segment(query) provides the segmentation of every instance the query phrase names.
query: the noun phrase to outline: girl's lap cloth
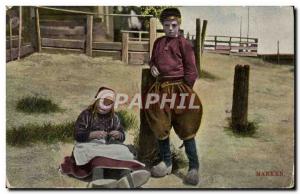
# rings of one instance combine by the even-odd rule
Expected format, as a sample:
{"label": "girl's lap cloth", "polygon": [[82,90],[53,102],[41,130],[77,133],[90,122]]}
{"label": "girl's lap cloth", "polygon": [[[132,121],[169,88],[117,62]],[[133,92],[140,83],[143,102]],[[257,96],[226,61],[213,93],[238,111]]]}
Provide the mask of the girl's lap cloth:
{"label": "girl's lap cloth", "polygon": [[136,170],[145,167],[144,164],[134,159],[134,156],[125,145],[121,144],[105,144],[100,141],[91,141],[86,143],[77,143],[75,144],[72,156],[68,156],[64,158],[64,162],[60,166],[60,171],[64,174],[72,175],[78,178],[85,178],[92,173],[93,168],[97,167],[115,169],[129,169]]}

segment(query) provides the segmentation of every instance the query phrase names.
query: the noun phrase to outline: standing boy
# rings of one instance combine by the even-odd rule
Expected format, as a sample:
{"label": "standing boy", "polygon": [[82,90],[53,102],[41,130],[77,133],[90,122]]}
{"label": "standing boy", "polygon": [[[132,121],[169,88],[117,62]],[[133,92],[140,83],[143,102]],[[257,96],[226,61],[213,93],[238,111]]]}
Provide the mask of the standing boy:
{"label": "standing boy", "polygon": [[[166,35],[157,39],[154,44],[150,63],[151,73],[156,79],[154,85],[148,90],[147,95],[152,94],[158,94],[160,97],[158,102],[145,108],[145,113],[148,124],[153,131],[159,143],[160,158],[161,162],[150,170],[153,177],[162,177],[171,173],[172,169],[172,163],[169,139],[170,130],[173,127],[176,133],[184,143],[186,154],[189,160],[189,168],[186,176],[183,181],[188,184],[197,185],[199,181],[198,168],[199,170],[199,164],[194,136],[195,137],[201,123],[202,111],[202,106],[199,98],[192,88],[198,76],[193,49],[191,45],[180,33],[181,14],[177,8],[167,8],[161,12],[160,18],[164,31]],[[163,100],[165,93],[168,98],[173,100],[174,104],[169,101],[162,106],[162,101],[166,102],[166,98]],[[176,96],[175,100],[172,95]],[[193,103],[192,108],[189,106]]]}

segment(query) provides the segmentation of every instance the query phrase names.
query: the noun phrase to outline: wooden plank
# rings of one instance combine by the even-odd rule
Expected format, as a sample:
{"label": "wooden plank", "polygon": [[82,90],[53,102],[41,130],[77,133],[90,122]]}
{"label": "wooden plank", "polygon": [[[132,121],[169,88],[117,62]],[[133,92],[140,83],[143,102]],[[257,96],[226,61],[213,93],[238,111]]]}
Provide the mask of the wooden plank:
{"label": "wooden plank", "polygon": [[215,49],[218,50],[230,50],[230,46],[226,45],[217,45]]}
{"label": "wooden plank", "polygon": [[58,39],[67,39],[80,40],[84,40],[84,41],[86,40],[86,36],[85,34],[83,35],[67,35],[61,34],[53,35],[43,34],[42,36],[43,38]]}
{"label": "wooden plank", "polygon": [[129,40],[132,41],[148,41],[149,43],[150,39],[148,38],[136,38],[130,37]]}
{"label": "wooden plank", "polygon": [[237,50],[241,49],[248,50],[256,50],[259,48],[255,46],[244,47],[240,46],[231,46],[232,49],[230,50]]}
{"label": "wooden plank", "polygon": [[[246,39],[248,38],[246,37],[232,36],[228,36],[218,35],[209,35],[206,37],[215,37],[216,36],[222,38],[231,38],[229,37],[234,38],[241,39],[239,38]],[[255,40],[258,38],[248,37],[249,40]]]}
{"label": "wooden plank", "polygon": [[66,13],[80,14],[89,15],[96,15],[111,16],[115,16],[132,17],[153,17],[153,15],[139,15],[123,14],[101,14],[92,12],[82,11],[73,10],[67,9],[56,8],[43,6],[36,6],[43,9],[46,9],[56,11],[60,11]]}
{"label": "wooden plank", "polygon": [[82,11],[72,10],[57,8],[42,6],[37,6],[38,8],[50,10],[56,11],[60,11],[66,13],[80,14],[89,15],[94,15],[97,13]]}
{"label": "wooden plank", "polygon": [[45,47],[49,47],[66,48],[83,49],[84,49],[84,41],[82,40],[78,40],[62,39],[58,39],[42,38],[42,46]]}
{"label": "wooden plank", "polygon": [[122,49],[122,43],[120,42],[93,42],[93,50],[114,50],[121,51]]}
{"label": "wooden plank", "polygon": [[201,22],[200,18],[197,18],[196,21],[196,34],[195,51],[196,67],[197,67],[198,75],[200,78],[201,70]]}
{"label": "wooden plank", "polygon": [[77,19],[77,17],[75,21],[75,19],[73,20],[48,20],[46,19],[40,20],[40,25],[43,26],[51,26],[56,27],[63,26],[67,26],[71,28],[73,28],[77,26],[85,26],[86,24],[86,22],[82,19]]}
{"label": "wooden plank", "polygon": [[30,35],[29,39],[32,44],[33,47],[36,52],[38,50],[37,35],[36,17],[35,12],[35,8],[31,6],[29,8],[30,14],[29,18],[28,16],[29,22],[29,27],[28,25],[29,29],[28,32]]}
{"label": "wooden plank", "polygon": [[122,34],[122,61],[127,64],[128,64],[128,45],[129,37],[129,33],[125,32],[123,33]]}
{"label": "wooden plank", "polygon": [[207,20],[204,20],[203,23],[201,35],[201,56],[203,54],[204,44],[206,33],[207,24]]}
{"label": "wooden plank", "polygon": [[149,52],[129,52],[129,64],[139,65],[146,64],[148,63],[150,58],[149,56]]}
{"label": "wooden plank", "polygon": [[92,45],[93,35],[93,17],[94,16],[90,15],[88,16],[87,17],[87,26],[86,41],[86,53],[88,56],[92,56],[92,51],[93,43]]}
{"label": "wooden plank", "polygon": [[257,55],[257,53],[255,52],[241,52],[243,53],[239,52],[241,53],[230,53],[230,55],[235,56],[243,56],[256,57]]}
{"label": "wooden plank", "polygon": [[125,32],[129,33],[140,34],[149,34],[149,32],[147,31],[133,31],[125,30],[121,30],[122,34],[124,32],[125,34]]}
{"label": "wooden plank", "polygon": [[[231,41],[231,43],[235,43],[248,44],[258,45],[258,43],[252,42],[238,41]],[[218,43],[228,43],[229,45],[230,40],[217,40]],[[216,42],[216,40],[212,40],[206,39],[205,42],[214,42],[212,43]]]}
{"label": "wooden plank", "polygon": [[[122,43],[120,42],[93,42],[93,50],[114,50],[121,51],[122,47]],[[129,41],[128,50],[131,51],[149,52],[149,42],[142,42],[144,41],[139,42]]]}
{"label": "wooden plank", "polygon": [[23,16],[22,11],[22,6],[19,6],[19,27],[18,42],[18,60],[20,59],[21,55],[21,48],[22,44],[21,46],[22,40],[22,14]]}
{"label": "wooden plank", "polygon": [[[19,43],[19,40],[17,39],[12,39],[11,41],[12,45],[12,48],[14,48],[18,47]],[[10,44],[10,40],[6,40],[6,49],[9,49],[11,45]],[[21,45],[25,45],[28,43],[25,43],[22,41]]]}
{"label": "wooden plank", "polygon": [[204,48],[210,47],[215,48],[215,45],[212,45],[206,44],[205,43]]}
{"label": "wooden plank", "polygon": [[42,47],[41,44],[41,37],[40,28],[39,17],[39,13],[38,8],[35,9],[36,25],[36,29],[37,33],[36,31],[37,37],[37,52],[41,52]]}
{"label": "wooden plank", "polygon": [[237,43],[243,44],[256,45],[258,45],[258,43],[252,42],[247,42],[249,43],[242,41],[232,41],[230,42],[235,43],[239,44]]}
{"label": "wooden plank", "polygon": [[67,26],[40,26],[41,34],[42,37],[49,36],[61,35],[66,36],[75,35],[80,36],[84,36],[85,34],[85,26],[76,26],[73,28],[71,28]]}
{"label": "wooden plank", "polygon": [[156,33],[157,29],[156,22],[156,18],[150,18],[150,29],[149,34],[150,32],[149,39],[149,45],[150,57],[151,57],[153,50],[153,46],[156,39],[156,35],[157,37]]}
{"label": "wooden plank", "polygon": [[[12,48],[11,51],[11,56],[10,53],[10,49],[8,50],[7,48],[6,53],[6,62],[11,61],[18,58],[19,49],[17,48]],[[30,45],[26,45],[21,47],[20,56],[21,57],[23,57],[34,52],[34,50],[31,44]]]}
{"label": "wooden plank", "polygon": [[60,53],[69,54],[79,53],[83,53],[85,52],[81,49],[72,49],[66,48],[50,47],[42,47],[43,51],[44,53],[44,51],[48,53],[57,54],[62,54]]}
{"label": "wooden plank", "polygon": [[121,60],[121,51],[115,51],[99,50],[93,50],[93,57],[110,57],[115,60]]}
{"label": "wooden plank", "polygon": [[9,22],[9,35],[10,47],[10,51],[9,56],[10,54],[10,59],[12,59],[12,50],[13,46],[12,37],[12,20],[10,17]]}
{"label": "wooden plank", "polygon": [[145,52],[149,52],[149,42],[147,41],[143,42],[142,41],[138,42],[129,42],[129,46],[128,50],[131,51]]}

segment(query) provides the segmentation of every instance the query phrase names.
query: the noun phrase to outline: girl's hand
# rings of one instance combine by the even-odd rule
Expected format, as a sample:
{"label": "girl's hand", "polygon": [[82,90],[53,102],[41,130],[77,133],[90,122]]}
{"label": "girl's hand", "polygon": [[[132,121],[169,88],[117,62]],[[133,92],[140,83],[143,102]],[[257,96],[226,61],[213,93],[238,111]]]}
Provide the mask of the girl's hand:
{"label": "girl's hand", "polygon": [[114,130],[110,132],[109,135],[115,139],[121,139],[122,133],[120,131]]}
{"label": "girl's hand", "polygon": [[107,134],[108,136],[107,132],[103,131],[94,131],[92,132],[91,132],[89,136],[91,140],[92,139],[99,139],[106,138]]}

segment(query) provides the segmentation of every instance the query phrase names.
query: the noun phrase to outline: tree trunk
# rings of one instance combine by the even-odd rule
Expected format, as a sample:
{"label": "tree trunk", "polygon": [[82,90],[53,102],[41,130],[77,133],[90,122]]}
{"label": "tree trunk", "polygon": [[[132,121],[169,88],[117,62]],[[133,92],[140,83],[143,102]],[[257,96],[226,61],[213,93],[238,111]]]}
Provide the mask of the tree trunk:
{"label": "tree trunk", "polygon": [[[138,160],[142,161],[143,162],[148,166],[153,164],[158,158],[159,151],[158,148],[158,143],[155,137],[146,120],[145,115],[144,108],[140,109],[140,128],[138,144]],[[145,94],[150,86],[155,82],[155,80],[152,76],[149,68],[144,68],[142,71],[142,78],[141,89],[142,99],[145,95]]]}

